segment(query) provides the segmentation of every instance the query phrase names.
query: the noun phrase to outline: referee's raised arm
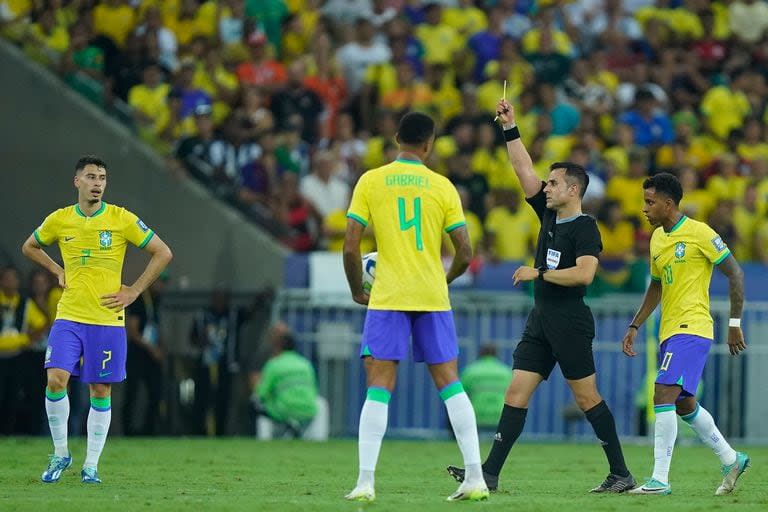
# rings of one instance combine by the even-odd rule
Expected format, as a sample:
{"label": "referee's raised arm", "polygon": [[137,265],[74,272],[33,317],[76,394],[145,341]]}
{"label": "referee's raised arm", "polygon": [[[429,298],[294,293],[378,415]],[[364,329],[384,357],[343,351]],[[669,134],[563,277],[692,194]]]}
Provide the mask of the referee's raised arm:
{"label": "referee's raised arm", "polygon": [[515,122],[514,107],[503,98],[497,105],[497,114],[502,123],[507,150],[511,163],[518,178],[526,198],[534,197],[542,188],[542,180],[535,174],[532,160],[520,138],[520,134]]}

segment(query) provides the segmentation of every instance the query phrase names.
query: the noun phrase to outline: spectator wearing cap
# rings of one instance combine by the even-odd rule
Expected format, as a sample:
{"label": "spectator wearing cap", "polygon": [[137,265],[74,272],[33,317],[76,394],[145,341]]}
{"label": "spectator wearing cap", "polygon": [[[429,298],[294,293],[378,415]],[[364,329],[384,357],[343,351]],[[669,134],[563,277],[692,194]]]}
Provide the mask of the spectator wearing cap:
{"label": "spectator wearing cap", "polygon": [[255,86],[260,87],[270,94],[282,87],[286,80],[287,76],[284,66],[269,55],[269,49],[267,37],[263,32],[257,31],[250,34],[246,40],[250,53],[250,60],[242,63],[237,67],[236,74],[242,86]]}
{"label": "spectator wearing cap", "polygon": [[171,88],[169,84],[163,82],[163,75],[159,63],[155,61],[148,62],[142,73],[142,83],[131,88],[128,95],[128,103],[133,109],[133,117],[141,137],[150,144],[156,144],[160,133],[164,130],[169,120],[169,109],[167,103],[167,98]]}
{"label": "spectator wearing cap", "polygon": [[211,114],[211,106],[203,104],[195,109],[194,118],[196,129],[196,134],[182,138],[178,143],[175,149],[175,163],[190,173],[196,178],[213,187],[231,182],[236,176],[227,176],[221,163],[221,155],[227,144],[216,135]]}
{"label": "spectator wearing cap", "polygon": [[674,132],[671,121],[667,115],[657,110],[658,103],[652,92],[646,89],[639,89],[635,97],[635,108],[619,116],[619,122],[630,125],[633,129],[635,138],[634,143],[640,146],[652,148],[671,143],[674,139]]}
{"label": "spectator wearing cap", "polygon": [[312,90],[305,86],[306,72],[306,66],[303,60],[296,60],[288,66],[288,78],[285,87],[273,96],[271,102],[271,109],[279,131],[285,129],[292,116],[297,115],[302,118],[302,139],[310,144],[316,143],[319,137],[320,120],[325,108],[321,98]]}
{"label": "spectator wearing cap", "polygon": [[344,209],[348,206],[350,197],[350,186],[337,176],[337,163],[335,155],[329,151],[318,151],[314,156],[312,163],[312,173],[300,180],[299,192],[309,201],[321,219],[335,210]]}

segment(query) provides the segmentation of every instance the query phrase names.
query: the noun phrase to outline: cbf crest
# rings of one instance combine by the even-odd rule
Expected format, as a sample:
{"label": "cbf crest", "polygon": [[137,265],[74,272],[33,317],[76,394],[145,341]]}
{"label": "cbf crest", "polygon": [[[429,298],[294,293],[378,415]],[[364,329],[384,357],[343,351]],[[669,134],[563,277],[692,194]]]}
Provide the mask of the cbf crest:
{"label": "cbf crest", "polygon": [[685,255],[685,243],[683,242],[678,242],[675,246],[675,255],[676,259],[682,259]]}
{"label": "cbf crest", "polygon": [[99,244],[101,249],[110,249],[112,245],[112,232],[109,230],[99,231]]}

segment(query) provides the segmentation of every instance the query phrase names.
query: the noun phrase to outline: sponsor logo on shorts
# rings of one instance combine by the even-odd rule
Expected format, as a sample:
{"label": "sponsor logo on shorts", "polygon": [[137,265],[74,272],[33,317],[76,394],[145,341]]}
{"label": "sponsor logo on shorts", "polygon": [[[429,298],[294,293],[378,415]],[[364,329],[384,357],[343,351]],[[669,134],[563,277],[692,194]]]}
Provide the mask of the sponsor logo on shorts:
{"label": "sponsor logo on shorts", "polygon": [[114,372],[110,371],[102,371],[100,372],[99,372],[98,376],[101,378],[111,375]]}
{"label": "sponsor logo on shorts", "polygon": [[52,348],[53,347],[49,346],[46,348],[45,357],[45,363],[49,363],[51,360]]}

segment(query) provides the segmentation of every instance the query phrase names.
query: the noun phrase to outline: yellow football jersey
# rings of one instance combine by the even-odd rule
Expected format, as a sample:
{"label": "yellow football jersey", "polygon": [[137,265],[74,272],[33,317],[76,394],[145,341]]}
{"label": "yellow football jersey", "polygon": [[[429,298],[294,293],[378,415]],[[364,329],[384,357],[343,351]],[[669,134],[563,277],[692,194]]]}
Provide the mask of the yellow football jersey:
{"label": "yellow football jersey", "polygon": [[446,178],[432,171],[421,162],[399,159],[394,162],[363,174],[355,187],[347,216],[366,226],[372,221],[377,244],[376,280],[372,290],[369,305],[369,309],[404,311],[450,311],[447,282],[440,255],[442,231],[449,232],[466,224],[458,193],[452,183]]}
{"label": "yellow football jersey", "polygon": [[660,343],[676,334],[690,334],[713,339],[713,321],[710,314],[708,290],[714,265],[721,263],[730,255],[730,251],[719,235],[706,224],[683,216],[677,224],[667,233],[661,226],[653,232],[650,245],[650,269],[652,279],[662,284]]}
{"label": "yellow football jersey", "polygon": [[43,246],[58,242],[64,265],[66,286],[58,304],[56,318],[95,325],[124,326],[124,312],[111,310],[101,305],[101,296],[120,290],[123,261],[128,242],[143,249],[155,234],[136,215],[123,208],[102,202],[100,209],[90,216],[85,216],[77,204],[62,208],[50,214],[34,232],[34,236],[38,243]]}

